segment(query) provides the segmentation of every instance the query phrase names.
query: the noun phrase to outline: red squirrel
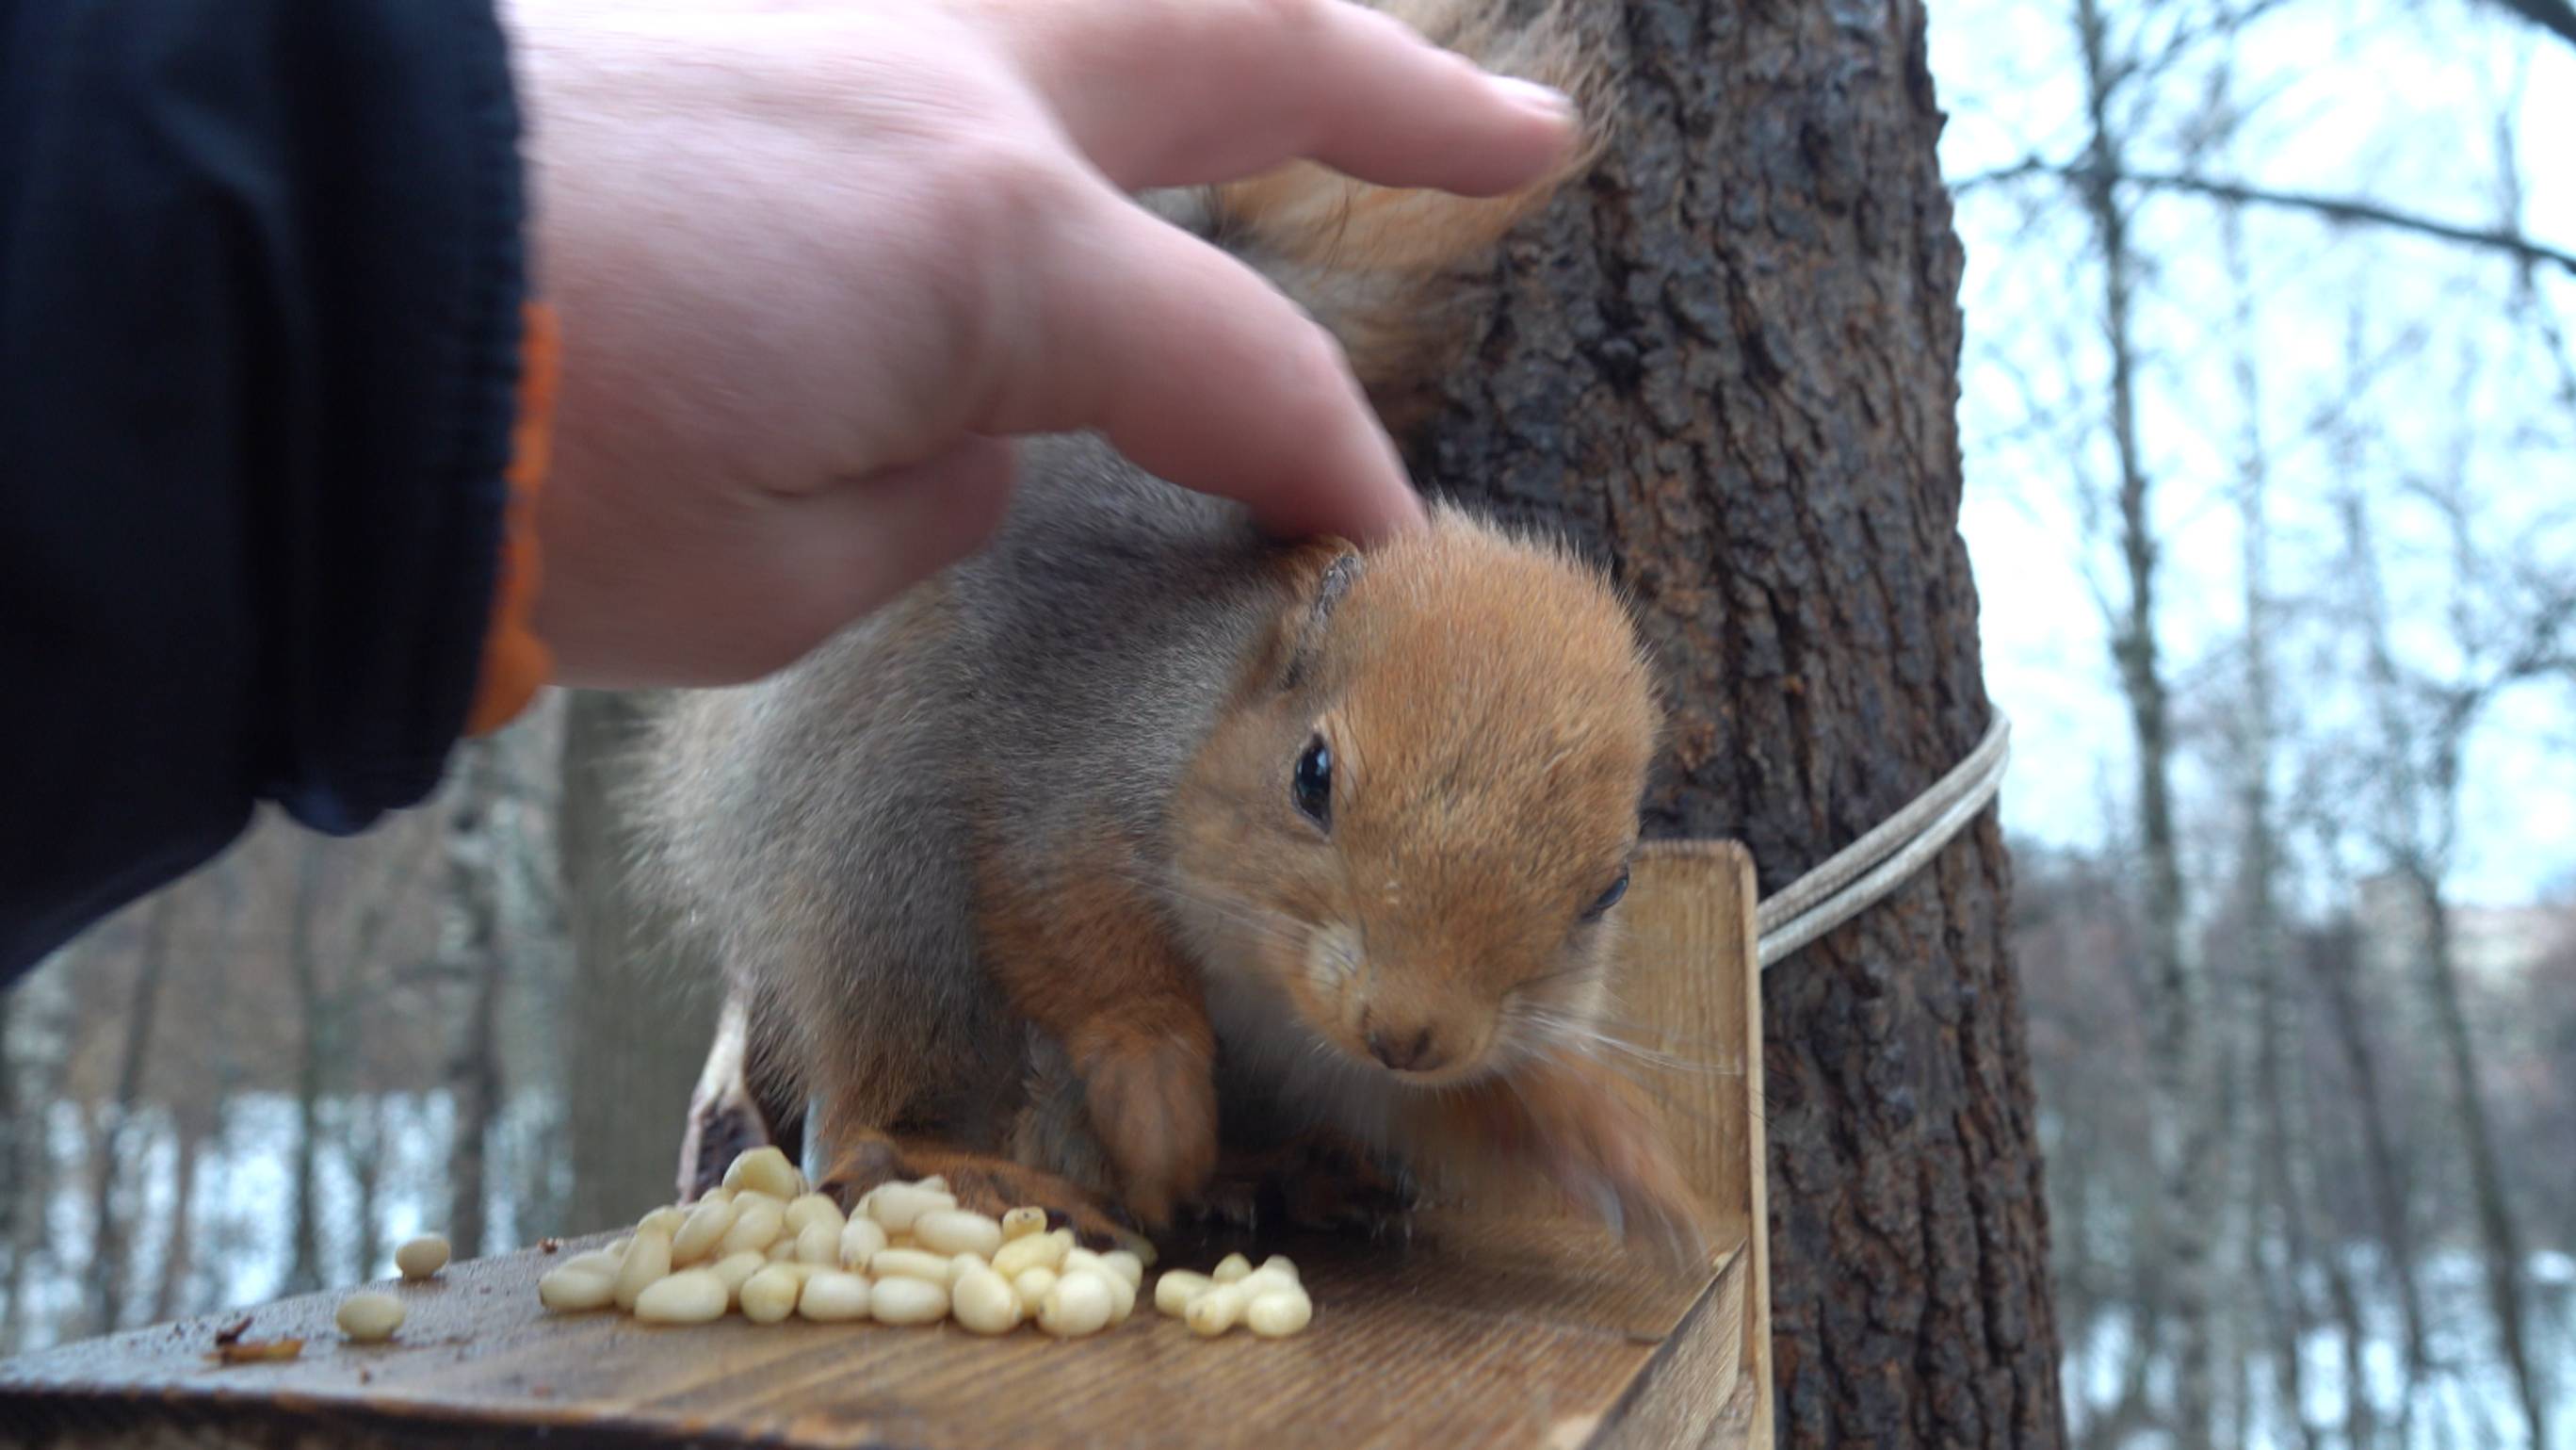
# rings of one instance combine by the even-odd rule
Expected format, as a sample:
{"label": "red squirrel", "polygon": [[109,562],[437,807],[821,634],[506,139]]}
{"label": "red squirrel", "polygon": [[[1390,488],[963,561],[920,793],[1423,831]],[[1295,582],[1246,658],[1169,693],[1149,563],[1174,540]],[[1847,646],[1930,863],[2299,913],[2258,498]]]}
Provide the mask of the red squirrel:
{"label": "red squirrel", "polygon": [[[1374,549],[1264,539],[1236,506],[1151,479],[1089,435],[1027,443],[1018,494],[996,540],[769,682],[670,704],[645,748],[641,806],[652,882],[723,960],[737,1005],[694,1110],[681,1191],[700,1191],[740,1147],[795,1136],[804,1103],[839,1192],[937,1170],[974,1207],[1043,1202],[1097,1233],[1223,1206],[1251,1170],[1321,1217],[1390,1184],[1494,1192],[1495,1175],[1548,1183],[1633,1241],[1687,1258],[1702,1246],[1701,1212],[1608,1028],[1611,951],[1662,715],[1633,624],[1607,581],[1562,548],[1439,505],[1429,528]],[[1580,161],[1526,192],[1486,201],[1368,188],[1310,165],[1150,203],[1259,268],[1337,334],[1380,411],[1399,427],[1453,361],[1459,321],[1487,294],[1493,243],[1579,172]],[[1505,24],[1468,1],[1404,17],[1489,66],[1586,94],[1594,72],[1550,23]]]}

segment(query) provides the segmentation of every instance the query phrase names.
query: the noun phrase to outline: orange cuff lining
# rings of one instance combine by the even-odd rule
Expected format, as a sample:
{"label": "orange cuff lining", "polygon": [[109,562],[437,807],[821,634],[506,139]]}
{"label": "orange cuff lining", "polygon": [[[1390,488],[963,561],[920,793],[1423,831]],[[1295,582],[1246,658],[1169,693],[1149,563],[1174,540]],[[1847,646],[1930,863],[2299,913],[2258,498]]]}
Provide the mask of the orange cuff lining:
{"label": "orange cuff lining", "polygon": [[493,610],[466,733],[475,737],[496,731],[521,714],[555,670],[551,652],[533,631],[531,616],[540,578],[540,554],[534,519],[535,498],[547,472],[559,352],[556,318],[542,303],[524,304],[518,408],[506,478],[508,489]]}

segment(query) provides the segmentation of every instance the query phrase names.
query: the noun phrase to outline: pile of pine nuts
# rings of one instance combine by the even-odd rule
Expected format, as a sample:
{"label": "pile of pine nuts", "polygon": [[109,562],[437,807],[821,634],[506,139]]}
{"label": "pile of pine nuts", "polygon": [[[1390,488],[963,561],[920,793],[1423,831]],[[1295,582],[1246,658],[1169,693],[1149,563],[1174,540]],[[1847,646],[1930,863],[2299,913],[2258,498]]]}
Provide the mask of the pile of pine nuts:
{"label": "pile of pine nuts", "polygon": [[[576,1256],[540,1277],[538,1294],[546,1309],[564,1313],[615,1307],[648,1324],[698,1324],[737,1312],[755,1324],[775,1324],[795,1315],[812,1322],[929,1325],[952,1319],[970,1333],[997,1337],[1032,1321],[1041,1332],[1061,1339],[1092,1335],[1129,1319],[1143,1286],[1143,1262],[1131,1251],[1096,1253],[1078,1246],[1070,1229],[1048,1230],[1044,1209],[1019,1206],[997,1219],[962,1209],[942,1178],[884,1184],[866,1194],[847,1216],[830,1196],[814,1192],[780,1150],[766,1146],[739,1156],[718,1186],[694,1204],[656,1209],[609,1247]],[[1312,1305],[1288,1260],[1274,1257],[1257,1270],[1236,1254],[1209,1276],[1166,1272],[1155,1285],[1156,1308],[1213,1337],[1240,1323],[1269,1338],[1298,1333],[1312,1319]]]}

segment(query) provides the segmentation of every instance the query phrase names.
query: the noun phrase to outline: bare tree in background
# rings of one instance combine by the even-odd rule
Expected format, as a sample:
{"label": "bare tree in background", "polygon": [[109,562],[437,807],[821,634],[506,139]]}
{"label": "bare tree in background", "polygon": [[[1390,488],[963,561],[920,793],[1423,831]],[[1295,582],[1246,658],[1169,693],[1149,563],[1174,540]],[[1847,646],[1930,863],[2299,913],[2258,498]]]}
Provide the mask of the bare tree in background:
{"label": "bare tree in background", "polygon": [[715,965],[694,955],[688,934],[660,929],[653,909],[630,894],[631,822],[618,793],[618,762],[633,746],[648,704],[636,697],[586,692],[569,701],[561,759],[560,863],[574,957],[567,1029],[568,1150],[575,1170],[565,1226],[581,1232],[625,1221],[674,1194],[679,1146],[677,1132],[713,1022]]}
{"label": "bare tree in background", "polygon": [[[2130,213],[2117,179],[2125,172],[2122,86],[2137,70],[2134,58],[2119,50],[2100,0],[2076,0],[2075,17],[2089,130],[2088,168],[2080,193],[2098,250],[2102,281],[2102,339],[2109,363],[2108,423],[2117,471],[2115,499],[2126,601],[2111,626],[2111,653],[2131,724],[2140,869],[2144,876],[2143,931],[2154,1047],[2150,1088],[2157,1100],[2154,1148],[2162,1179],[2161,1211],[2148,1223],[2157,1282],[2177,1338],[2172,1427],[2182,1450],[2207,1450],[2214,1418],[2210,1232],[2215,1216],[2211,1190],[2225,1182],[2224,1133],[2214,1131],[2199,1089],[2210,1081],[2212,1063],[2199,1018],[2202,1005],[2186,954],[2184,890],[2171,782],[2174,745],[2170,698],[2157,640],[2159,547],[2151,478],[2137,434],[2138,360],[2133,317],[2136,258],[2129,239]],[[2147,1366],[2158,1336],[2146,1331],[2138,1341],[2111,1426],[2119,1432],[2144,1408]],[[2153,1299],[2145,1322],[2155,1324]]]}
{"label": "bare tree in background", "polygon": [[88,1309],[92,1332],[105,1333],[120,1326],[126,1305],[130,1227],[139,1207],[132,1192],[119,1193],[121,1168],[140,1154],[144,1084],[163,985],[169,968],[179,898],[165,893],[144,909],[143,943],[129,990],[129,1003],[113,1101],[105,1106],[90,1173],[92,1234],[87,1285]]}
{"label": "bare tree in background", "polygon": [[2492,557],[2476,542],[2471,507],[2454,480],[2416,490],[2433,507],[2449,537],[2453,575],[2449,644],[2464,664],[2449,678],[2429,676],[2400,663],[2369,502],[2356,490],[2338,501],[2346,534],[2354,610],[2362,626],[2377,738],[2370,771],[2378,799],[2368,834],[2388,866],[2411,890],[2420,940],[2408,943],[2434,1023],[2466,1169],[2500,1357],[2513,1383],[2533,1450],[2549,1445],[2548,1406],[2529,1350],[2522,1238],[2504,1183],[2463,1002],[2444,886],[2459,838],[2459,800],[2470,735],[2498,694],[2561,661],[2576,620],[2576,581],[2538,577],[2526,561]]}
{"label": "bare tree in background", "polygon": [[498,1006],[506,979],[501,896],[502,846],[497,815],[505,790],[499,742],[485,740],[462,747],[455,771],[455,794],[446,826],[445,867],[449,921],[445,930],[444,961],[464,992],[464,1011],[446,1076],[455,1121],[448,1163],[450,1199],[446,1231],[460,1253],[475,1254],[492,1247],[487,1221],[487,1167],[502,1096]]}

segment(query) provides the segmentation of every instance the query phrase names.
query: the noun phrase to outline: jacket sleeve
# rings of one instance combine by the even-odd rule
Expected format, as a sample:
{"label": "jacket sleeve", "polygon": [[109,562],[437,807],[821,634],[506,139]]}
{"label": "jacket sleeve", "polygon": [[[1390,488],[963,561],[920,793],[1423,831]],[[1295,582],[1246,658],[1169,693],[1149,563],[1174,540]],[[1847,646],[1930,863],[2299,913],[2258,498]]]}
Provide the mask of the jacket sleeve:
{"label": "jacket sleeve", "polygon": [[0,985],[93,921],[221,851],[263,801],[326,833],[351,833],[431,792],[473,703],[500,562],[525,297],[517,127],[503,36],[489,0],[0,0]]}

